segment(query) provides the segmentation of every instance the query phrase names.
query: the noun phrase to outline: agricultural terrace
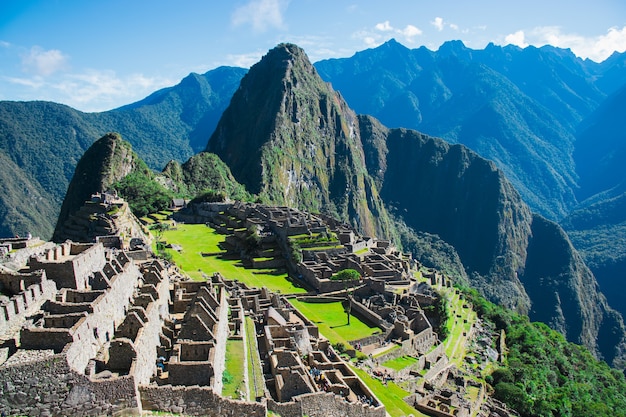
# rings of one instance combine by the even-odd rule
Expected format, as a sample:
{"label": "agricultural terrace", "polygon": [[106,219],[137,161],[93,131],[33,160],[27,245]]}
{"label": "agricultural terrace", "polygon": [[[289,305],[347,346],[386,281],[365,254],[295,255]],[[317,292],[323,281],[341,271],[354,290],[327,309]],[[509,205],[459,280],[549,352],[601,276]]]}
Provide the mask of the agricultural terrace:
{"label": "agricultural terrace", "polygon": [[448,331],[448,335],[444,343],[446,354],[451,362],[461,368],[467,352],[468,341],[468,337],[473,324],[476,320],[476,313],[468,306],[464,300],[460,298],[459,292],[452,288],[439,287],[438,290],[444,294],[446,298],[448,311],[448,319],[446,325]]}
{"label": "agricultural terrace", "polygon": [[181,250],[165,249],[171,256],[174,263],[194,280],[203,280],[203,273],[210,276],[217,271],[227,279],[237,280],[251,287],[266,287],[272,291],[285,294],[300,293],[306,293],[305,289],[295,285],[289,280],[286,272],[269,269],[262,270],[244,267],[240,260],[226,259],[222,256],[226,253],[219,245],[224,239],[224,235],[220,234],[212,228],[203,224],[178,224],[176,227],[163,231],[160,239],[169,245],[177,245]]}

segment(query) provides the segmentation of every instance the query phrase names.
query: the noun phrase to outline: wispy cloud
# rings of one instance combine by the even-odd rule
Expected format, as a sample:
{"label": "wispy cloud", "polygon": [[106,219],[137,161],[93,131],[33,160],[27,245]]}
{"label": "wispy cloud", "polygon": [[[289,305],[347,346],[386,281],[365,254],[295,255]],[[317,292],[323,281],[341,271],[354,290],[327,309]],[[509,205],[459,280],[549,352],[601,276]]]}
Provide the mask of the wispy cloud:
{"label": "wispy cloud", "polygon": [[266,51],[264,52],[260,51],[257,51],[244,54],[227,54],[225,65],[230,65],[240,67],[248,68],[260,60]]}
{"label": "wispy cloud", "polygon": [[232,15],[231,22],[235,27],[250,24],[255,32],[263,32],[270,28],[285,29],[284,14],[289,4],[289,0],[252,0],[243,6],[237,8]]}
{"label": "wispy cloud", "polygon": [[46,50],[38,46],[34,46],[27,52],[22,55],[22,64],[24,71],[34,73],[37,75],[48,76],[59,71],[69,69],[68,56],[56,49]]}
{"label": "wispy cloud", "polygon": [[387,41],[392,37],[397,37],[402,41],[410,44],[415,42],[417,37],[423,34],[421,29],[413,25],[407,25],[403,28],[397,28],[391,25],[390,21],[385,21],[375,25],[372,29],[366,29],[355,32],[352,34],[352,38],[361,40],[367,47],[375,47]]}
{"label": "wispy cloud", "polygon": [[134,74],[124,77],[117,76],[115,72],[110,70],[88,70],[84,72],[71,74],[65,73],[57,76],[45,77],[37,75],[30,77],[3,77],[1,81],[11,84],[16,84],[27,88],[22,90],[18,99],[25,100],[50,100],[68,105],[83,111],[104,111],[141,99],[158,89],[175,84],[176,81],[158,77],[149,77],[142,74]]}
{"label": "wispy cloud", "polygon": [[587,37],[576,34],[562,32],[561,28],[556,26],[548,26],[534,28],[528,31],[520,30],[514,33],[507,35],[504,39],[505,44],[513,44],[521,47],[525,47],[529,45],[542,46],[547,44],[562,48],[570,48],[575,55],[584,58],[588,58],[598,62],[602,61],[607,58],[615,51],[626,51],[626,26],[621,28],[615,27],[609,28],[606,34],[597,36]]}
{"label": "wispy cloud", "polygon": [[432,26],[434,26],[437,31],[441,32],[447,27],[455,31],[459,31],[459,27],[457,24],[448,22],[446,21],[441,17],[435,17],[433,21],[430,22]]}
{"label": "wispy cloud", "polygon": [[438,31],[442,31],[444,29],[443,18],[439,17],[435,17],[435,18],[431,23]]}

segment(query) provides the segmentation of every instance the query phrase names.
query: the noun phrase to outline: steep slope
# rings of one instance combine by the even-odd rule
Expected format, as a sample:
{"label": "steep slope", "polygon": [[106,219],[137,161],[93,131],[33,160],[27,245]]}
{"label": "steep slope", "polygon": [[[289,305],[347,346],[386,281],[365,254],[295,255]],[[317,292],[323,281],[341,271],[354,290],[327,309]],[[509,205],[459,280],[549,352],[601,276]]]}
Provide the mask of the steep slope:
{"label": "steep slope", "polygon": [[589,347],[595,346],[595,352],[609,363],[624,367],[624,325],[621,315],[611,308],[602,294],[598,293],[598,285],[593,275],[573,246],[562,229],[555,223],[535,215],[533,219],[532,234],[528,248],[528,260],[526,268],[520,276],[533,302],[533,307],[529,315],[531,319],[547,323],[570,339]]}
{"label": "steep slope", "polygon": [[[366,136],[364,145],[368,159],[368,166],[380,185],[381,196],[388,206],[392,206],[406,224],[416,230],[435,234],[455,248],[474,286],[479,286],[489,298],[507,306],[526,313],[529,309],[530,301],[517,277],[517,270],[524,267],[526,259],[526,247],[530,233],[531,213],[501,171],[493,164],[461,145],[450,145],[443,141],[407,129],[390,129],[386,135],[383,147],[374,145],[378,149],[372,152],[371,140],[377,140]],[[361,117],[361,126],[376,122],[370,118]],[[369,161],[384,161],[384,165],[379,163]]]}
{"label": "steep slope", "polygon": [[368,167],[380,189],[380,196],[402,222],[415,230],[436,235],[455,249],[472,286],[479,288],[488,298],[508,307],[528,314],[534,320],[541,321],[560,331],[570,340],[583,344],[610,363],[622,367],[624,358],[625,329],[620,314],[613,310],[598,291],[596,281],[560,226],[531,212],[519,194],[496,166],[463,146],[455,145],[406,129],[386,129],[370,116],[360,116],[360,127],[371,134],[362,134]]}
{"label": "steep slope", "polygon": [[389,237],[391,230],[390,224],[375,186],[367,172],[355,113],[349,108],[339,94],[321,80],[303,51],[295,45],[281,44],[270,51],[245,76],[208,143],[207,151],[217,154],[230,168],[235,178],[251,192],[275,204],[285,204],[314,211],[329,212],[344,220],[348,220],[366,234]]}
{"label": "steep slope", "polygon": [[626,192],[623,185],[612,189],[612,192],[622,191],[615,198],[609,193],[596,197],[596,202],[572,212],[562,223],[574,245],[580,252],[585,262],[592,271],[611,306],[615,307],[622,315],[626,315],[626,293],[622,290],[626,279]]}
{"label": "steep slope", "polygon": [[82,207],[83,203],[88,200],[93,193],[108,191],[112,185],[134,171],[147,168],[132,150],[130,144],[122,140],[119,134],[109,133],[98,140],[86,151],[78,163],[73,177],[62,205],[53,237],[54,241],[59,242],[65,240],[62,227],[67,219]]}
{"label": "steep slope", "polygon": [[594,113],[582,122],[577,138],[574,155],[577,171],[580,177],[578,195],[580,202],[594,195],[608,190],[626,181],[626,120],[624,116],[626,112],[626,84],[613,95],[607,98]]}
{"label": "steep slope", "polygon": [[38,182],[33,180],[4,153],[0,151],[0,166],[4,169],[0,169],[0,184],[2,184],[2,191],[0,195],[0,236],[11,236],[15,235],[24,236],[30,233],[34,236],[49,236],[49,231],[55,226],[53,221],[57,213],[55,203],[41,187]]}
{"label": "steep slope", "polygon": [[[554,220],[562,218],[576,203],[575,193],[577,177],[572,157],[575,142],[574,133],[579,122],[593,111],[605,97],[611,81],[619,79],[621,61],[616,57],[611,65],[602,65],[576,58],[571,51],[547,46],[543,48],[488,45],[483,51],[466,48],[460,41],[447,42],[434,52],[423,47],[411,50],[392,40],[377,48],[359,52],[350,58],[325,60],[315,64],[322,78],[332,83],[358,112],[373,115],[389,126],[412,128],[454,143],[462,143],[494,162],[502,169],[534,210]],[[617,73],[613,77],[601,78],[613,70]],[[606,85],[596,85],[597,80],[604,80]]]}

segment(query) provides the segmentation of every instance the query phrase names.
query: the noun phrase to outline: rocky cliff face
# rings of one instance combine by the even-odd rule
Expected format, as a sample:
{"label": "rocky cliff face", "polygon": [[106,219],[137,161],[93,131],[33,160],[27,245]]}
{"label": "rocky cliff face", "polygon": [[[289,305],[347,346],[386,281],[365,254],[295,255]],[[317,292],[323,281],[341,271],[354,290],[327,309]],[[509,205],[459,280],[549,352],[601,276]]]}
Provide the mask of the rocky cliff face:
{"label": "rocky cliff face", "polygon": [[54,241],[59,242],[65,240],[62,231],[63,225],[68,218],[75,213],[92,194],[108,190],[112,184],[120,180],[136,169],[147,169],[145,165],[132,150],[131,145],[121,139],[121,135],[114,133],[109,133],[98,140],[88,149],[79,161],[63,202],[53,237]]}
{"label": "rocky cliff face", "polygon": [[391,225],[372,179],[366,170],[357,117],[338,93],[322,81],[302,50],[294,45],[282,44],[272,50],[245,76],[208,143],[207,151],[217,154],[230,168],[235,178],[249,190],[269,202],[289,205],[314,211],[325,211],[350,222],[368,235],[391,236]]}

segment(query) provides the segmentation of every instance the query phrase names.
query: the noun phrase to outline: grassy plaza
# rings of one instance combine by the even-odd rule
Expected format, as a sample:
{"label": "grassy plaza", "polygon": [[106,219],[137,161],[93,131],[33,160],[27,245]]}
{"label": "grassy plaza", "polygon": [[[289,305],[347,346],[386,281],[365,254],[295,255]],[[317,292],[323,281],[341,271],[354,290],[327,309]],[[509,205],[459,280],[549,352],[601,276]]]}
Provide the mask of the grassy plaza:
{"label": "grassy plaza", "polygon": [[[215,272],[219,272],[227,279],[237,280],[251,287],[266,287],[272,291],[285,294],[300,293],[305,293],[307,289],[294,285],[288,278],[287,273],[271,269],[265,270],[249,269],[244,267],[240,260],[225,259],[221,256],[226,252],[218,246],[224,239],[224,235],[218,233],[212,228],[203,224],[179,224],[174,228],[163,231],[160,239],[168,244],[181,246],[182,250],[166,249],[171,255],[174,263],[194,280],[203,280],[202,274],[211,275]],[[202,253],[211,255],[204,257]]]}

